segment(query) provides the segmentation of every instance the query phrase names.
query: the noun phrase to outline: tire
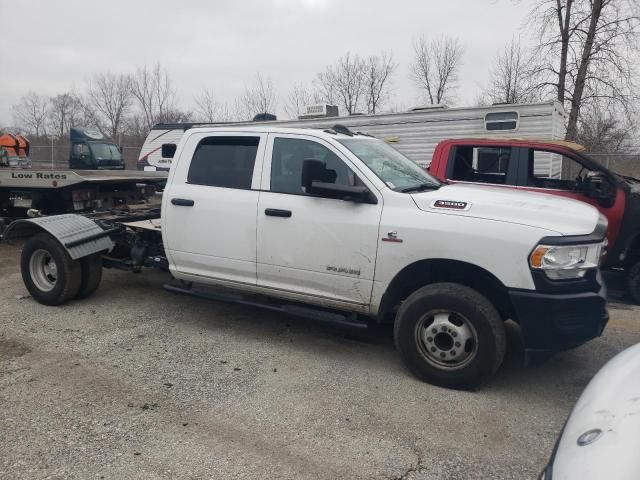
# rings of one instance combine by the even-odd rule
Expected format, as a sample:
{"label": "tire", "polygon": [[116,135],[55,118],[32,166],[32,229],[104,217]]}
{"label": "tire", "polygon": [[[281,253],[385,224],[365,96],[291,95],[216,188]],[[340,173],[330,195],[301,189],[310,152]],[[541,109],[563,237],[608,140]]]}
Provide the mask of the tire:
{"label": "tire", "polygon": [[66,251],[55,238],[47,233],[41,233],[32,237],[25,243],[21,256],[21,271],[24,283],[31,296],[39,303],[52,306],[59,305],[75,297],[80,290],[81,276],[81,266],[79,261],[72,260]]}
{"label": "tire", "polygon": [[81,299],[86,298],[95,292],[101,283],[102,275],[102,255],[98,253],[80,259],[81,271],[81,285],[76,298]]}
{"label": "tire", "polygon": [[627,274],[627,287],[629,294],[633,300],[635,304],[640,305],[640,261],[638,261],[629,267]]}
{"label": "tire", "polygon": [[418,378],[432,384],[455,389],[473,389],[495,374],[503,360],[506,347],[506,336],[504,324],[499,314],[489,300],[473,289],[456,283],[439,283],[425,286],[412,293],[402,304],[397,314],[394,329],[395,345],[408,369]]}

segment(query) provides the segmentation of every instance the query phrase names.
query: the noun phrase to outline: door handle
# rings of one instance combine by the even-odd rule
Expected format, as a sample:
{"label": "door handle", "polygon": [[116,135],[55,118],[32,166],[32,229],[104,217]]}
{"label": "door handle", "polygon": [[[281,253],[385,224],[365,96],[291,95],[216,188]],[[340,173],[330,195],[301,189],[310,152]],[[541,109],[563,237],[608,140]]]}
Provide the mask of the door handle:
{"label": "door handle", "polygon": [[172,204],[178,206],[187,206],[189,207],[194,206],[194,200],[189,199],[177,198],[172,198],[171,201]]}
{"label": "door handle", "polygon": [[269,216],[273,216],[280,217],[288,218],[292,216],[292,212],[289,210],[275,209],[271,208],[267,208],[265,211],[265,215]]}

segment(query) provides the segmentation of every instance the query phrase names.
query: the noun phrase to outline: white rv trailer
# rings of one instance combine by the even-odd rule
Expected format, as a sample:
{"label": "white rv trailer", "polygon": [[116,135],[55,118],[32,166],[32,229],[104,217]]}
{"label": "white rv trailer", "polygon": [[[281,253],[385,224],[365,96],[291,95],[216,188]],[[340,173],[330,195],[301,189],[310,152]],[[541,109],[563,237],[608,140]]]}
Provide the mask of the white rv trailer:
{"label": "white rv trailer", "polygon": [[[337,124],[343,125],[352,130],[372,135],[392,143],[395,148],[423,167],[428,167],[436,144],[446,138],[501,137],[563,139],[565,132],[565,112],[560,102],[544,102],[546,103],[497,105],[481,107],[451,108],[440,105],[414,109],[408,112],[398,113],[343,116],[326,116],[336,111],[336,107],[312,105],[308,107],[309,114],[316,118],[302,118],[295,120],[275,120],[268,123],[286,127],[329,128]],[[159,124],[153,127],[141,150],[138,166],[140,170],[168,170],[171,164],[171,158],[162,157],[162,144],[177,144],[186,129],[213,124],[182,123],[178,124]],[[559,158],[551,163],[551,175],[560,174],[561,162]],[[255,122],[237,122],[236,124],[250,124]]]}

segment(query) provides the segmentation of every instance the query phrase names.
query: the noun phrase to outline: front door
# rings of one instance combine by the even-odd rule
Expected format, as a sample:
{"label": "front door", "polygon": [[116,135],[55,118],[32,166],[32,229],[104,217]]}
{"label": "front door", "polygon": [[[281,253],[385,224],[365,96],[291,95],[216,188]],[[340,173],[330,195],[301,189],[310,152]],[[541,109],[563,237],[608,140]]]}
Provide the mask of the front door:
{"label": "front door", "polygon": [[[258,285],[309,297],[305,300],[327,305],[346,304],[366,305],[370,302],[375,266],[379,225],[382,208],[382,200],[375,188],[362,180],[347,159],[329,143],[311,136],[270,134],[264,164],[262,186],[257,215],[258,227]],[[376,205],[307,195],[301,184],[302,163],[308,159],[320,160],[325,163],[329,175],[324,181],[345,185],[365,185],[379,198]]]}
{"label": "front door", "polygon": [[221,280],[233,283],[256,285],[256,215],[259,194],[260,168],[266,140],[266,134],[242,133],[218,133],[214,134],[194,133],[187,139],[180,159],[163,195],[164,236],[165,248],[169,256],[171,268],[179,278],[190,276],[198,280],[215,282]]}
{"label": "front door", "polygon": [[609,243],[609,249],[613,248],[621,227],[622,219],[624,212],[625,198],[624,189],[612,183],[612,188],[616,188],[615,198],[611,205],[603,206],[597,199],[587,196],[584,192],[584,184],[591,170],[577,158],[549,150],[534,148],[522,148],[520,155],[520,170],[518,176],[518,182],[519,188],[535,192],[557,195],[575,199],[592,205],[602,212],[607,218],[609,222],[607,236]]}

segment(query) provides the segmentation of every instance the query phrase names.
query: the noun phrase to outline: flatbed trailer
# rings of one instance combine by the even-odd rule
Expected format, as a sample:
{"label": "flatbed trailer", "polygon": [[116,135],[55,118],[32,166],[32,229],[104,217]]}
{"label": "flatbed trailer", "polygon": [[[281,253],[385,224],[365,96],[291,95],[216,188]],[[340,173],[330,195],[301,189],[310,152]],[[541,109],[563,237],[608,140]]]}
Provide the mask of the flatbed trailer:
{"label": "flatbed trailer", "polygon": [[0,174],[0,236],[7,225],[18,219],[69,213],[81,213],[89,215],[95,212],[107,212],[111,210],[125,211],[134,206],[154,204],[158,193],[162,190],[167,178],[167,172],[113,171],[101,170],[41,170],[1,169]]}

